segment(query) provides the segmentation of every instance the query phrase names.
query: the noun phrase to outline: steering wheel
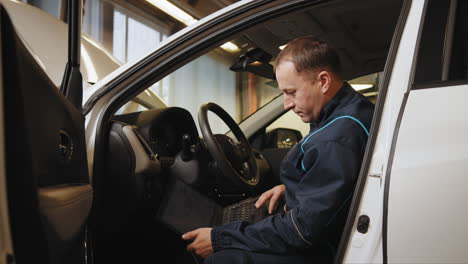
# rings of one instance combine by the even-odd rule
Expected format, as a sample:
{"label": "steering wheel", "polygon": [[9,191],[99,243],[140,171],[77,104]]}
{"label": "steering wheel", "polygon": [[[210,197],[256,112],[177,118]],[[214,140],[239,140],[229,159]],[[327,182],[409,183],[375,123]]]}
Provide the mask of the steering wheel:
{"label": "steering wheel", "polygon": [[[199,111],[198,118],[199,123],[202,134],[206,143],[206,147],[213,158],[216,162],[223,175],[235,183],[252,187],[258,185],[260,176],[254,155],[250,144],[242,131],[237,124],[225,110],[215,103],[208,103],[201,106]],[[213,135],[208,119],[208,110],[217,115],[229,128],[233,133],[238,142],[225,135],[219,134]]]}

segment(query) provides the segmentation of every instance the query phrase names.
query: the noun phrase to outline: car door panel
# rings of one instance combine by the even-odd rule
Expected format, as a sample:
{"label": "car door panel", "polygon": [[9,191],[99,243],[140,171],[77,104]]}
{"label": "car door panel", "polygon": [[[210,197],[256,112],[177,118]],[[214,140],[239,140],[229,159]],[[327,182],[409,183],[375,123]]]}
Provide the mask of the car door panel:
{"label": "car door panel", "polygon": [[[81,241],[84,233],[84,227],[92,202],[92,189],[89,183],[84,134],[84,118],[79,110],[69,103],[47,76],[16,32],[6,11],[1,7],[1,34],[4,99],[6,169],[9,207],[14,250],[17,263],[72,263],[71,258],[77,260],[76,255],[82,253]],[[58,219],[60,215],[73,215],[74,220],[70,223],[64,223]]]}
{"label": "car door panel", "polygon": [[92,200],[92,188],[90,184],[81,184],[79,185],[63,185],[38,188],[39,204],[39,210],[44,220],[61,241],[70,241],[78,236],[91,208]]}
{"label": "car door panel", "polygon": [[465,104],[465,99],[468,95],[467,85],[410,91],[403,115],[396,144],[389,191],[388,212],[388,263],[468,263],[468,254],[465,247],[468,235],[466,224],[468,220],[468,214],[465,208],[466,198],[465,186],[468,184],[466,174],[468,167],[468,140],[466,136],[468,132],[468,125],[462,118],[468,114]]}

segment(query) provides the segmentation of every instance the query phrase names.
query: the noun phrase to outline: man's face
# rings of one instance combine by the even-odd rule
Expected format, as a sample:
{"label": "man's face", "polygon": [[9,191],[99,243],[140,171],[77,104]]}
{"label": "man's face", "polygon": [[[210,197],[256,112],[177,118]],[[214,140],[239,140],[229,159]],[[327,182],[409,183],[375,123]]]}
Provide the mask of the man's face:
{"label": "man's face", "polygon": [[276,78],[280,88],[283,92],[284,108],[287,110],[291,109],[300,117],[303,122],[308,123],[318,119],[322,108],[323,107],[324,97],[321,91],[321,83],[316,73],[305,72],[301,73],[297,72],[294,65],[291,61],[285,60],[276,67]]}

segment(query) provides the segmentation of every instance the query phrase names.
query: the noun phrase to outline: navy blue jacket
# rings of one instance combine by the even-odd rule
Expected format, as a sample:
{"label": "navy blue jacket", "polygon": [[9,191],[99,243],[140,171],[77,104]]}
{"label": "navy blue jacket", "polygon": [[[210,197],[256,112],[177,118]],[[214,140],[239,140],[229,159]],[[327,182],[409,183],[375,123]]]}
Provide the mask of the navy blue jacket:
{"label": "navy blue jacket", "polygon": [[[318,246],[323,240],[325,230],[332,221],[345,222],[346,214],[337,214],[348,199],[350,199],[356,183],[366,145],[374,108],[373,104],[363,96],[352,89],[346,81],[339,91],[322,109],[319,120],[311,124],[311,133],[290,150],[281,165],[280,179],[286,187],[286,213],[273,215],[255,224],[243,221],[236,221],[212,229],[212,244],[215,251],[227,248],[234,248],[266,253],[283,254],[295,252],[310,251],[309,248]],[[339,217],[344,219],[335,219]]]}

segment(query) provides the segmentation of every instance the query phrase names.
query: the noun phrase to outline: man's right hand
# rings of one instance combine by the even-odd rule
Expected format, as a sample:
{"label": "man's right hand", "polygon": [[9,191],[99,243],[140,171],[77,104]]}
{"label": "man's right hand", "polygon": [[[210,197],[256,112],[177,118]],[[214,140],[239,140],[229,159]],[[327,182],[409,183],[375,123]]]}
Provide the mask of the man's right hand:
{"label": "man's right hand", "polygon": [[255,208],[259,208],[264,205],[268,200],[269,202],[268,213],[271,214],[273,213],[275,206],[279,199],[284,195],[286,188],[284,184],[282,184],[276,186],[269,190],[263,193],[259,198],[255,204]]}

